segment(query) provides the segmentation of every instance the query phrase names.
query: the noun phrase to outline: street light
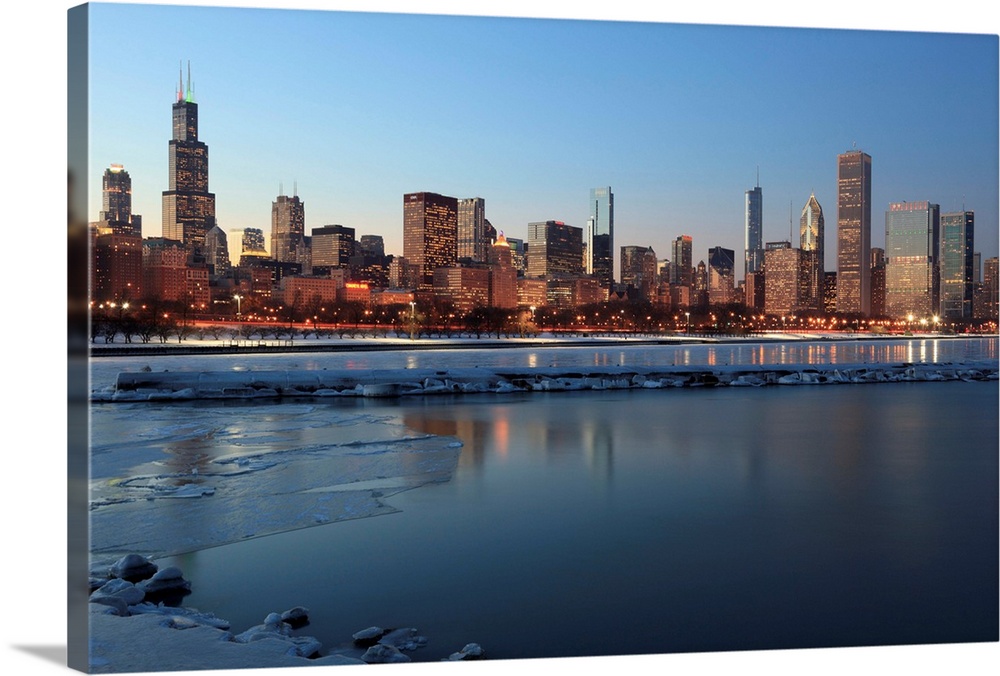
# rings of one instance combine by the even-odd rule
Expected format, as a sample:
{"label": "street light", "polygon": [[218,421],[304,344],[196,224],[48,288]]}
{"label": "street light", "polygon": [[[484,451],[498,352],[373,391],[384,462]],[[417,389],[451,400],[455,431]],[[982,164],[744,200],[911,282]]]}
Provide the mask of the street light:
{"label": "street light", "polygon": [[415,318],[415,302],[411,301],[409,304],[411,308],[411,323],[410,336],[411,340],[414,340]]}
{"label": "street light", "polygon": [[237,317],[238,321],[241,316],[241,301],[243,297],[241,295],[237,294],[232,297],[237,301],[238,310],[237,308]]}
{"label": "street light", "polygon": [[686,320],[686,333],[690,335],[690,312],[688,311],[689,312],[685,312]]}

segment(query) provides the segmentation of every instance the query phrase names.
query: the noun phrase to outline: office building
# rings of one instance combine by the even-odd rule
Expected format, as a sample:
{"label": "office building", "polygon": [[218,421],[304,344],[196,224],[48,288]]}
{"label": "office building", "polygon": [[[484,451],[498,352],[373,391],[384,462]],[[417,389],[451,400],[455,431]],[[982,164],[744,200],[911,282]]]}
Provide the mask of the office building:
{"label": "office building", "polygon": [[735,269],[734,251],[717,246],[709,249],[709,258],[707,267],[708,277],[707,283],[708,289],[708,302],[712,305],[726,305],[735,301]]}
{"label": "office building", "polygon": [[305,219],[304,204],[298,196],[278,195],[272,204],[271,219],[270,252],[273,259],[280,262],[300,262],[300,248],[304,247],[305,231]]}
{"label": "office building", "polygon": [[693,241],[691,236],[681,235],[675,239],[672,245],[672,266],[670,270],[670,284],[691,288],[693,284]]}
{"label": "office building", "polygon": [[128,173],[121,164],[112,164],[105,172],[102,179],[102,209],[100,213],[100,220],[104,222],[118,234],[129,234],[141,236],[141,216],[132,213],[132,190],[131,179]]}
{"label": "office building", "polygon": [[646,300],[651,300],[655,298],[658,279],[658,262],[654,250],[650,247],[629,245],[621,247],[620,256],[621,283],[627,287],[631,286],[639,292],[640,297]]}
{"label": "office building", "polygon": [[878,247],[871,247],[871,305],[870,316],[875,317],[882,317],[886,315],[886,266],[885,249]]}
{"label": "office building", "polygon": [[811,257],[800,249],[791,247],[790,241],[770,242],[765,245],[765,272],[766,276],[764,310],[767,315],[784,316],[810,309],[810,293]]}
{"label": "office building", "polygon": [[486,262],[491,239],[487,236],[485,213],[485,200],[481,197],[457,199],[457,258],[470,260],[476,262]]}
{"label": "office building", "polygon": [[974,235],[974,211],[963,211],[941,214],[940,219],[939,285],[940,297],[940,316],[947,319],[972,318],[973,286],[975,282]]}
{"label": "office building", "polygon": [[511,248],[502,231],[497,236],[496,240],[491,246],[488,254],[490,275],[489,282],[489,305],[493,307],[506,308],[515,308],[517,304],[517,271],[513,263],[513,257]]}
{"label": "office building", "polygon": [[822,209],[813,192],[803,208],[800,217],[800,249],[807,258],[810,269],[810,284],[808,305],[812,309],[821,310],[823,305],[823,283],[825,271],[824,260],[825,256],[824,239],[825,241],[824,218]]}
{"label": "office building", "polygon": [[223,275],[230,269],[230,261],[228,247],[228,240],[224,231],[219,226],[215,226],[206,234],[204,248],[204,254],[205,262],[209,267],[211,274],[218,275]]}
{"label": "office building", "polygon": [[583,229],[569,225],[561,221],[550,221],[528,223],[528,237],[527,276],[538,278],[577,276],[583,274],[582,248],[583,244]]}
{"label": "office building", "polygon": [[410,263],[419,267],[418,289],[429,290],[434,286],[434,271],[438,268],[453,266],[457,261],[457,224],[458,202],[456,198],[429,192],[408,193],[403,196],[403,255]]}
{"label": "office building", "polygon": [[351,258],[355,253],[355,229],[337,224],[311,229],[311,260],[314,267],[346,268]]}
{"label": "office building", "polygon": [[864,152],[853,150],[838,156],[837,291],[837,312],[866,315],[870,314],[870,254],[871,232],[871,157]]}
{"label": "office building", "polygon": [[168,189],[162,193],[162,238],[181,242],[191,257],[200,258],[206,234],[216,225],[216,210],[215,195],[209,191],[209,167],[208,146],[198,139],[198,106],[194,99],[189,64],[187,83],[185,87],[182,76],[178,86],[176,102],[172,105],[172,137],[168,146]]}
{"label": "office building", "polygon": [[610,187],[590,189],[589,217],[587,222],[585,248],[587,253],[585,268],[587,274],[594,275],[607,290],[614,285],[614,196]]}
{"label": "office building", "polygon": [[937,257],[939,242],[939,206],[925,201],[891,203],[885,217],[886,283],[886,314],[891,317],[907,317],[912,314],[917,317],[929,318],[939,312]]}

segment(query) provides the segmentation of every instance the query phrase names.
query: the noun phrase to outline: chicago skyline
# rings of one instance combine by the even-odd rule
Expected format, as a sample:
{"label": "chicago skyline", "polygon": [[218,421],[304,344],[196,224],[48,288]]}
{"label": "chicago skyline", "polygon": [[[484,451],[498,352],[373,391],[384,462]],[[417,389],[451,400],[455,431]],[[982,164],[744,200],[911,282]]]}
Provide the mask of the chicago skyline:
{"label": "chicago skyline", "polygon": [[[257,118],[258,111],[241,103],[252,91],[250,63],[225,70],[233,76],[227,81],[197,36],[218,25],[227,12],[241,12],[243,40],[262,30],[270,11],[186,8],[179,19],[192,33],[171,44],[148,34],[143,63],[160,58],[174,65],[190,56],[199,81],[199,97],[212,99],[213,184],[227,206],[218,223],[227,232],[246,227],[267,228],[267,214],[257,182],[272,186],[279,176],[295,176],[317,219],[385,235],[387,254],[402,250],[398,197],[424,186],[449,195],[482,195],[490,204],[490,222],[509,235],[523,235],[527,224],[547,217],[585,225],[588,215],[579,195],[589,185],[615,185],[617,239],[667,252],[677,232],[692,233],[701,252],[713,245],[743,251],[744,206],[740,197],[758,164],[766,172],[763,239],[774,240],[786,220],[767,209],[815,194],[820,203],[832,204],[836,177],[829,158],[856,139],[879,160],[871,201],[881,210],[890,202],[927,195],[948,210],[975,209],[982,236],[976,247],[989,257],[996,249],[996,188],[982,179],[996,174],[995,139],[996,84],[989,78],[996,42],[991,36],[897,33],[508,19],[489,24],[493,38],[472,50],[471,62],[507,57],[511,46],[550,37],[529,60],[511,60],[510,71],[520,88],[493,82],[492,68],[475,71],[492,93],[475,102],[431,109],[428,96],[375,64],[343,81],[345,103],[330,102],[309,79],[325,72],[341,78],[344,62],[325,55],[311,68],[291,68],[286,95],[299,103],[296,116],[272,110],[288,123]],[[559,47],[595,30],[628,48],[614,62],[643,86],[621,91],[618,102],[578,110],[572,95],[549,111],[520,107],[515,114],[505,106],[535,94],[544,81],[561,92],[593,63],[585,57],[570,62],[556,58]],[[890,59],[871,84],[870,107],[829,106],[809,117],[775,104],[789,92],[789,68],[836,85],[839,77],[828,61],[842,42],[858,48],[849,58]],[[162,180],[162,169],[146,172],[148,139],[131,135],[138,126],[159,134],[144,113],[158,77],[127,75],[140,81],[135,97],[107,112],[118,136],[111,141],[96,129],[92,155],[96,164],[122,163],[132,172],[136,204],[157,192],[145,187]],[[770,42],[778,53],[792,53],[812,38],[812,46],[796,64],[767,62],[761,77],[771,95],[751,98],[737,111],[695,117],[672,105],[663,106],[665,92],[673,86],[720,112],[732,108],[715,99],[735,61],[755,58],[736,48]],[[339,35],[357,27],[362,33],[344,38],[355,47],[359,36],[383,28],[401,40],[386,58],[393,63],[410,49],[427,61],[426,44],[417,48],[406,28],[418,27],[431,36],[457,28],[477,28],[489,18],[371,15],[303,13]],[[658,61],[705,37],[722,38],[729,47],[718,54],[702,54],[682,70],[639,69],[640,56]],[[571,141],[582,124],[599,119],[612,133],[612,150],[584,163]],[[731,145],[724,163],[712,151],[745,125],[760,125],[763,116],[777,117],[752,137]],[[376,106],[389,91],[415,103],[411,117],[392,116]],[[104,53],[95,49],[94,89],[122,85],[122,75],[102,65]],[[915,161],[914,148],[943,134],[951,142],[935,162]],[[95,7],[96,11],[158,17],[153,6]],[[473,68],[434,58],[434,72],[441,77]],[[949,95],[985,97],[957,112],[944,104]],[[927,100],[904,86],[920,79],[938,95]],[[254,145],[234,132],[246,124],[257,129]],[[895,130],[902,127],[920,132],[906,143]],[[628,41],[638,36],[665,38],[644,42],[641,49]],[[292,15],[283,29],[299,28],[300,19]],[[830,241],[825,268],[835,270]],[[892,81],[895,98],[878,91]],[[274,66],[265,64],[257,75],[267,78]],[[356,116],[368,110],[379,125]],[[99,108],[111,103],[96,93],[94,99]],[[308,45],[313,29],[305,27],[302,40]],[[102,15],[101,30],[116,20]],[[877,228],[871,245],[879,245],[882,233]],[[877,49],[884,41],[895,50]],[[382,150],[395,143],[391,156]]]}

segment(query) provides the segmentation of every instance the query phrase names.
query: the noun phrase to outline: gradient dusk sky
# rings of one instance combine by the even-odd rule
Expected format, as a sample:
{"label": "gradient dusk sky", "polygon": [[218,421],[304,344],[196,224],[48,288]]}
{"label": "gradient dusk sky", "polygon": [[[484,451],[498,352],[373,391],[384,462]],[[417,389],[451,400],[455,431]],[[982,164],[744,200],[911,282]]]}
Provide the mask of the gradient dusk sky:
{"label": "gradient dusk sky", "polygon": [[306,230],[336,222],[385,239],[387,253],[402,254],[402,194],[421,191],[485,199],[487,219],[509,236],[525,238],[530,221],[553,219],[585,227],[590,188],[611,185],[616,201],[615,246],[652,245],[659,258],[670,258],[670,242],[682,233],[693,236],[695,263],[716,245],[735,250],[742,259],[744,194],[759,178],[764,197],[764,241],[789,239],[791,217],[797,247],[799,213],[813,191],[825,212],[827,269],[836,270],[837,155],[856,146],[872,156],[872,246],[884,244],[884,214],[890,202],[927,200],[947,211],[976,211],[976,248],[986,259],[998,252],[998,41],[996,35],[688,25],[655,23],[183,6],[92,4],[91,9],[89,221],[99,217],[102,171],[113,163],[123,164],[133,181],[133,211],[143,216],[143,236],[160,235],[162,191],[167,190],[167,146],[180,67],[190,65],[200,119],[199,138],[209,146],[211,191],[216,194],[218,225],[229,234],[231,251],[238,251],[238,230],[252,226],[270,233],[270,207],[276,195],[297,193],[305,203]]}

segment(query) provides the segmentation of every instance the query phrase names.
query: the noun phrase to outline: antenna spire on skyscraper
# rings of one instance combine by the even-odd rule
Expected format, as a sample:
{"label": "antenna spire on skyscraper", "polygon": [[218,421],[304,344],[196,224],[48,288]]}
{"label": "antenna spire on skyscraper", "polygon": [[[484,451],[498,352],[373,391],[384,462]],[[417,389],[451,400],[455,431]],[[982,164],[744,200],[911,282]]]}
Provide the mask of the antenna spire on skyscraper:
{"label": "antenna spire on skyscraper", "polygon": [[184,88],[183,77],[183,63],[179,60],[179,75],[178,88],[176,93],[177,95],[177,101],[179,102],[183,100],[183,92]]}

